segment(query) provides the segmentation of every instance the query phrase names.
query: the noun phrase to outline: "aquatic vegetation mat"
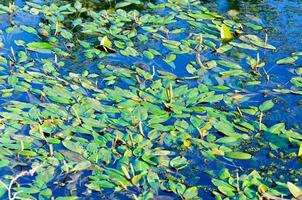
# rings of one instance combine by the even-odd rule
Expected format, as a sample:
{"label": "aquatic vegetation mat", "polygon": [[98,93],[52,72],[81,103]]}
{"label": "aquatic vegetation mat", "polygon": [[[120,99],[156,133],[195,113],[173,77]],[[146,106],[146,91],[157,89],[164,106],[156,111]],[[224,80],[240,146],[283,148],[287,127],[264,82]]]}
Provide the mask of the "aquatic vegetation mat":
{"label": "aquatic vegetation mat", "polygon": [[[269,41],[269,36],[260,31],[265,28],[256,23],[240,21],[235,15],[225,16],[210,10],[200,1],[191,0],[148,1],[127,0],[115,2],[72,1],[26,1],[21,5],[2,3],[0,7],[1,28],[0,51],[0,159],[0,198],[7,199],[122,199],[262,199],[302,198],[301,179],[302,171],[297,164],[302,156],[302,143],[301,126],[288,126],[286,122],[273,123],[267,119],[278,105],[278,98],[266,98],[268,92],[278,95],[302,95],[302,68],[296,67],[288,85],[265,88],[265,83],[271,80],[266,68],[266,55],[277,50]],[[302,52],[296,52],[288,57],[277,60],[275,65],[294,65],[302,56]]]}

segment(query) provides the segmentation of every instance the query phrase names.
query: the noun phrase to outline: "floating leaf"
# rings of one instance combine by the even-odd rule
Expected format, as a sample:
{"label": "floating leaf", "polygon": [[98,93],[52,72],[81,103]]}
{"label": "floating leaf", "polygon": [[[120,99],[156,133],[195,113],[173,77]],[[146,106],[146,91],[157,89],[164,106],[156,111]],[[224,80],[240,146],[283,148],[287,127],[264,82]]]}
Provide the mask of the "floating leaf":
{"label": "floating leaf", "polygon": [[235,195],[233,188],[223,186],[219,186],[217,187],[219,191],[223,193],[225,195],[229,197],[234,197]]}
{"label": "floating leaf", "polygon": [[0,57],[0,64],[2,64],[6,65],[7,63],[7,59],[1,56]]}
{"label": "floating leaf", "polygon": [[127,179],[131,179],[130,175],[126,167],[124,166],[121,167],[122,171]]}
{"label": "floating leaf", "polygon": [[301,142],[298,153],[298,157],[302,157],[302,144]]}
{"label": "floating leaf", "polygon": [[273,108],[274,106],[274,102],[271,100],[267,100],[269,101],[266,101],[259,106],[260,111],[263,112],[267,111]]}
{"label": "floating leaf", "polygon": [[154,59],[154,56],[152,52],[149,51],[145,51],[143,52],[144,56],[150,60]]}
{"label": "floating leaf", "polygon": [[240,139],[238,136],[233,136],[235,137],[223,137],[216,140],[217,143],[221,143],[226,144],[235,143],[241,140]]}
{"label": "floating leaf", "polygon": [[35,34],[39,34],[38,33],[35,28],[29,26],[21,25],[20,28],[25,31],[29,33]]}
{"label": "floating leaf", "polygon": [[285,123],[279,123],[277,124],[276,124],[269,128],[268,131],[275,134],[280,134],[284,129],[285,131]]}
{"label": "floating leaf", "polygon": [[82,7],[83,6],[82,3],[81,3],[78,1],[77,0],[74,4],[74,7],[78,10],[80,10]]}
{"label": "floating leaf", "polygon": [[91,163],[90,162],[85,160],[86,161],[82,161],[76,165],[73,169],[73,171],[80,171],[88,169],[91,165]]}
{"label": "floating leaf", "polygon": [[231,41],[233,38],[233,36],[228,26],[224,24],[222,24],[220,30],[220,35],[222,42],[226,42],[224,43]]}
{"label": "floating leaf", "polygon": [[297,56],[289,56],[291,57],[284,58],[277,61],[277,64],[281,65],[284,64],[293,64],[300,58]]}
{"label": "floating leaf", "polygon": [[175,168],[179,170],[184,168],[188,163],[187,159],[184,157],[179,156],[175,158],[170,161],[170,165]]}
{"label": "floating leaf", "polygon": [[219,121],[219,122],[214,124],[215,129],[220,132],[226,135],[231,136],[235,134],[235,131],[232,124],[228,122],[223,121]]}
{"label": "floating leaf", "polygon": [[1,198],[5,195],[7,191],[6,187],[2,184],[0,184],[0,198]]}
{"label": "floating leaf", "polygon": [[219,174],[219,178],[223,180],[223,179],[227,179],[232,175],[230,174],[228,169],[225,168],[221,170]]}
{"label": "floating leaf", "polygon": [[184,198],[190,200],[188,199],[192,199],[198,196],[198,191],[197,187],[191,187],[187,189],[186,189],[185,193],[183,195]]}
{"label": "floating leaf", "polygon": [[275,50],[276,48],[273,46],[269,44],[257,36],[255,35],[246,35],[244,36],[240,36],[240,39],[246,42],[249,42],[255,45],[263,48]]}
{"label": "floating leaf", "polygon": [[101,38],[100,41],[100,45],[105,46],[103,47],[111,48],[112,47],[112,43],[111,42],[107,36],[105,36]]}
{"label": "floating leaf", "polygon": [[176,59],[176,55],[174,54],[168,54],[168,55],[165,60],[167,63],[171,63]]}
{"label": "floating leaf", "polygon": [[241,69],[242,67],[238,64],[230,61],[220,60],[215,62],[219,63],[218,64],[229,68],[236,69]]}
{"label": "floating leaf", "polygon": [[37,156],[37,153],[33,151],[29,150],[23,150],[19,152],[19,155],[28,156],[32,157]]}
{"label": "floating leaf", "polygon": [[72,39],[73,35],[72,33],[66,30],[62,30],[60,33],[62,37],[69,40]]}
{"label": "floating leaf", "polygon": [[134,3],[139,4],[139,0],[138,2],[136,1],[123,1],[125,2],[120,2],[115,5],[115,7],[116,9],[125,7],[130,5]]}
{"label": "floating leaf", "polygon": [[254,50],[254,51],[258,50],[258,48],[249,44],[244,43],[240,43],[230,42],[230,45],[234,45],[232,46],[238,47],[243,49]]}
{"label": "floating leaf", "polygon": [[244,159],[242,160],[247,159],[251,159],[252,156],[250,154],[242,152],[226,152],[225,155],[226,157],[234,159]]}
{"label": "floating leaf", "polygon": [[188,73],[193,74],[197,71],[196,67],[195,69],[193,65],[189,64],[186,66],[186,71],[187,69]]}
{"label": "floating leaf", "polygon": [[302,87],[302,77],[294,77],[289,81],[297,87]]}
{"label": "floating leaf", "polygon": [[51,53],[51,51],[53,48],[54,47],[50,44],[45,42],[33,42],[26,44],[29,50],[43,53]]}
{"label": "floating leaf", "polygon": [[289,190],[294,197],[298,199],[299,198],[302,196],[302,190],[292,183],[291,182],[287,182],[287,186]]}

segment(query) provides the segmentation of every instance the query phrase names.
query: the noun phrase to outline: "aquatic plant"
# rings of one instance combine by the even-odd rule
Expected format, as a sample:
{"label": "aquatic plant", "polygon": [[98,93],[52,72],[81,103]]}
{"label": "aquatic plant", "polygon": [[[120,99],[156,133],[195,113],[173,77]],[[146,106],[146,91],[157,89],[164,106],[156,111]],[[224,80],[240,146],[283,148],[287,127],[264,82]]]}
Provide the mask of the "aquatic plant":
{"label": "aquatic plant", "polygon": [[[12,4],[0,6],[1,19],[8,19],[1,26],[1,67],[0,158],[1,177],[0,194],[1,198],[16,199],[77,199],[92,196],[96,198],[149,199],[171,196],[186,199],[214,198],[219,199],[277,199],[281,197],[292,197],[298,199],[302,194],[299,183],[302,170],[290,171],[291,177],[278,178],[279,172],[286,170],[284,163],[302,156],[302,139],[300,127],[287,127],[285,122],[273,124],[265,120],[278,102],[274,99],[263,98],[262,102],[252,102],[253,96],[260,95],[250,90],[254,87],[261,87],[262,83],[271,79],[266,69],[266,52],[276,50],[267,37],[263,39],[255,33],[262,29],[259,24],[243,23],[232,17],[226,17],[210,10],[198,0],[172,0],[155,3],[133,0],[124,0],[101,7],[82,2],[52,1],[36,3],[27,0],[22,7]],[[297,76],[291,78],[291,88],[274,88],[269,92],[301,94],[301,71],[299,67],[295,72]],[[302,54],[298,52],[279,60],[275,63],[281,65],[295,63]],[[263,153],[272,160],[271,165],[251,167],[248,163],[258,163]]]}

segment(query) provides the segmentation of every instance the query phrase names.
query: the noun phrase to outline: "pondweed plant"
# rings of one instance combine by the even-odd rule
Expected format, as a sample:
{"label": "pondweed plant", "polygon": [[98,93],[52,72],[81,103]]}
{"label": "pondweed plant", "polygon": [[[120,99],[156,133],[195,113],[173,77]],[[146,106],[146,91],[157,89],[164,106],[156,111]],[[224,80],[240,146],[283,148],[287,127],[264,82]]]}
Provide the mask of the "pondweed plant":
{"label": "pondweed plant", "polygon": [[[253,97],[259,93],[251,92],[252,87],[261,87],[262,81],[269,81],[269,75],[266,70],[265,53],[276,49],[267,38],[262,39],[252,31],[261,31],[262,27],[251,23],[242,23],[235,19],[221,15],[210,10],[197,0],[173,0],[156,2],[127,0],[98,6],[88,1],[27,1],[21,6],[12,4],[0,6],[0,17],[6,22],[1,25],[1,72],[0,153],[1,182],[0,189],[0,198],[18,199],[83,199],[87,198],[144,199],[174,198],[187,199],[266,199],[301,198],[302,193],[299,185],[301,170],[290,170],[290,176],[280,177],[288,171],[286,162],[296,162],[302,155],[302,137],[300,127],[287,127],[285,122],[273,124],[265,120],[275,108],[277,100],[264,98],[262,102],[254,102]],[[291,88],[274,88],[269,92],[301,94],[300,68],[296,70],[297,77],[291,78]],[[279,60],[277,64],[291,64],[297,61],[302,54],[296,52],[291,57]],[[262,166],[261,160],[264,153],[266,159],[271,159],[271,164]],[[179,65],[185,61],[184,68]]]}

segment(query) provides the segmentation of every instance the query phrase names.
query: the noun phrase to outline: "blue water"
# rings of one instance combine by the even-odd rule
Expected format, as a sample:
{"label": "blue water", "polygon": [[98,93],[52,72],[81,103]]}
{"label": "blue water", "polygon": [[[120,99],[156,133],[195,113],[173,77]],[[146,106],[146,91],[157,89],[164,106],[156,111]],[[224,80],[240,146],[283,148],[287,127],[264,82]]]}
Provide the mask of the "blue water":
{"label": "blue water", "polygon": [[[302,65],[301,59],[297,61],[295,66],[289,65],[279,65],[275,64],[277,60],[291,55],[291,53],[302,50],[302,34],[301,30],[302,24],[302,12],[301,1],[297,0],[252,0],[248,1],[232,0],[219,0],[214,4],[210,3],[210,6],[220,11],[220,13],[225,14],[232,9],[239,11],[240,18],[245,19],[249,19],[264,27],[265,29],[255,33],[263,38],[265,37],[265,33],[267,33],[269,43],[275,46],[277,50],[273,52],[266,52],[266,63],[265,67],[270,77],[270,81],[254,89],[254,91],[259,93],[259,87],[262,90],[270,90],[274,88],[291,88],[291,84],[289,81],[294,74],[293,70]],[[269,122],[274,123],[282,121],[286,121],[288,126],[299,125],[302,118],[302,108],[299,104],[300,96],[296,95],[286,95],[273,93],[269,93],[267,97],[272,97],[276,98],[279,106],[273,112],[266,120]],[[257,101],[261,100],[260,94],[253,100]]]}

